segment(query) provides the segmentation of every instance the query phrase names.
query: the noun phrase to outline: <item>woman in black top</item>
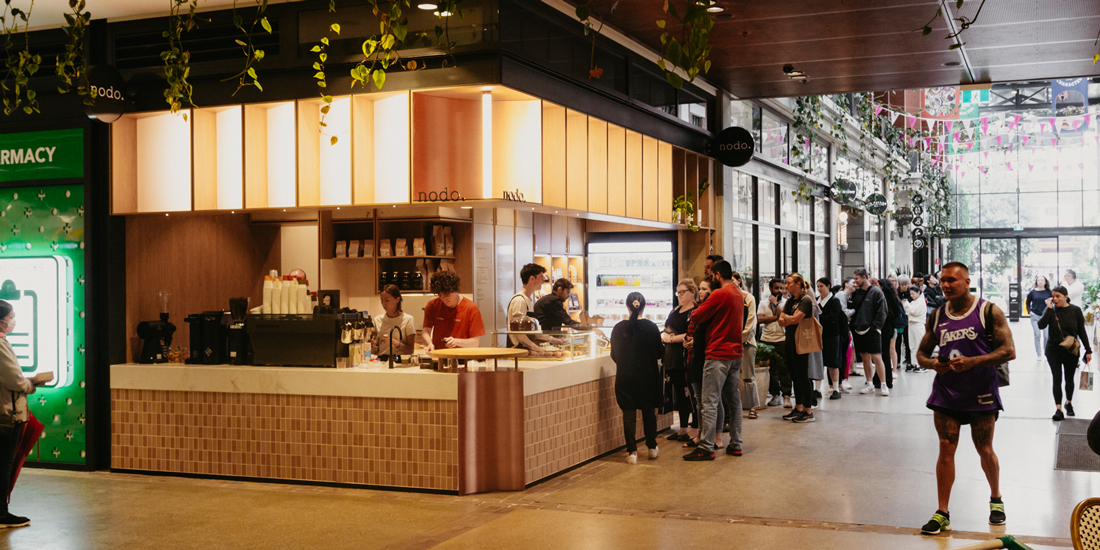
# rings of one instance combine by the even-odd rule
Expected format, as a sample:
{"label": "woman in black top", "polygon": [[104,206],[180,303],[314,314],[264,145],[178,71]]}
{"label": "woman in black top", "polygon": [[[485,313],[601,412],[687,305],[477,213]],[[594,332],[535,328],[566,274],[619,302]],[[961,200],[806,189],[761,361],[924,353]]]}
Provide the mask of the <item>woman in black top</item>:
{"label": "woman in black top", "polygon": [[674,387],[675,395],[675,406],[679,416],[680,430],[667,438],[673,441],[686,441],[690,439],[688,431],[694,410],[687,384],[685,369],[685,350],[683,342],[686,338],[691,311],[695,306],[698,295],[698,291],[693,279],[688,278],[681,281],[676,290],[678,305],[669,313],[661,338],[665,345],[663,364],[664,369]]}
{"label": "woman in black top", "polygon": [[1047,308],[1047,301],[1051,298],[1052,294],[1048,280],[1043,276],[1038,276],[1035,280],[1033,287],[1027,296],[1025,302],[1026,308],[1029,313],[1033,329],[1035,347],[1037,358],[1041,360],[1043,356],[1043,350],[1049,340],[1049,331],[1039,327],[1039,322]]}
{"label": "woman in black top", "polygon": [[[885,296],[887,307],[887,315],[881,333],[882,358],[885,364],[886,382],[887,389],[893,389],[893,372],[897,365],[896,360],[896,353],[893,339],[897,337],[896,320],[901,309],[900,300],[894,286],[886,277],[878,280],[880,288]],[[881,383],[876,372],[872,380],[876,388],[881,387]]]}
{"label": "woman in black top", "polygon": [[1049,337],[1046,348],[1046,357],[1053,376],[1053,392],[1056,404],[1056,412],[1052,419],[1058,421],[1064,418],[1061,402],[1062,398],[1062,377],[1064,373],[1066,395],[1065,414],[1075,416],[1071,401],[1073,396],[1073,380],[1078,361],[1078,354],[1059,345],[1068,336],[1073,336],[1085,350],[1085,364],[1090,362],[1092,353],[1082,311],[1078,306],[1070,304],[1067,289],[1061,285],[1052,290],[1052,297],[1046,300],[1047,309],[1038,323],[1039,329],[1049,329]]}
{"label": "woman in black top", "polygon": [[793,383],[796,400],[795,410],[782,418],[798,423],[815,422],[811,409],[813,401],[812,386],[809,376],[809,354],[797,354],[795,342],[797,329],[802,319],[814,315],[814,302],[808,291],[809,285],[799,273],[793,273],[786,278],[787,291],[790,295],[779,318],[779,325],[786,328],[785,338],[786,362]]}
{"label": "woman in black top", "polygon": [[646,304],[644,296],[636,291],[626,296],[626,305],[630,314],[629,320],[618,323],[613,329],[611,337],[611,356],[616,365],[615,395],[617,404],[622,411],[625,440],[628,454],[627,463],[637,463],[636,425],[637,411],[641,411],[644,432],[650,460],[657,458],[658,450],[656,439],[656,409],[663,399],[663,381],[658,362],[663,354],[660,331],[652,321],[640,318]]}

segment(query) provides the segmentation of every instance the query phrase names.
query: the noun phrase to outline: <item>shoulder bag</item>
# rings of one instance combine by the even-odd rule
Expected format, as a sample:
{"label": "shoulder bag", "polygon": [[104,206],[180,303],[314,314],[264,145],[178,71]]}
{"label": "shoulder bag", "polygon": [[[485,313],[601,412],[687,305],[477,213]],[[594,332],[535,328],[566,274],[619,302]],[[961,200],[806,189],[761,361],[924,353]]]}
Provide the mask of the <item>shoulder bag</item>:
{"label": "shoulder bag", "polygon": [[1075,336],[1067,335],[1062,329],[1058,315],[1057,307],[1053,306],[1054,310],[1053,313],[1060,332],[1063,336],[1063,340],[1059,342],[1059,346],[1069,352],[1076,357],[1079,355],[1080,347],[1080,342],[1078,342]]}
{"label": "shoulder bag", "polygon": [[[795,343],[796,353],[802,355],[820,351],[823,349],[822,338],[822,327],[811,309],[811,314],[803,318],[798,324],[795,335]],[[808,299],[804,295],[803,300]]]}
{"label": "shoulder bag", "polygon": [[[993,347],[992,325],[992,303],[986,300],[982,305],[982,312],[983,326],[985,329],[987,342]],[[999,387],[1004,387],[1010,385],[1010,374],[1008,364],[1004,363],[996,366],[998,375],[998,381]],[[938,321],[938,309],[937,311],[937,323]]]}

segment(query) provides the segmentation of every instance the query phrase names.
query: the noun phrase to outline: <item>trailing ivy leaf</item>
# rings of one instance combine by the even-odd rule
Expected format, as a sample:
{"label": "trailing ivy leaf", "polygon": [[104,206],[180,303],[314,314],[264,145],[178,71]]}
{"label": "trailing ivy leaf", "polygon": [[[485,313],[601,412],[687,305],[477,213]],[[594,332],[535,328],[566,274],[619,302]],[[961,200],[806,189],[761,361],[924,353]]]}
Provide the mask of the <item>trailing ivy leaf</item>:
{"label": "trailing ivy leaf", "polygon": [[268,17],[263,17],[260,21],[260,23],[263,29],[269,33],[269,34],[273,32],[272,29],[271,25],[267,18]]}
{"label": "trailing ivy leaf", "polygon": [[666,72],[666,78],[671,85],[678,90],[682,89],[683,83],[683,79],[677,74],[673,72]]}
{"label": "trailing ivy leaf", "polygon": [[386,72],[379,70],[373,71],[373,79],[376,86],[380,90],[382,89],[386,79]]}
{"label": "trailing ivy leaf", "polygon": [[322,37],[320,40],[320,42],[326,46],[330,45],[329,44],[329,39],[326,37]]}
{"label": "trailing ivy leaf", "polygon": [[404,24],[396,24],[393,29],[395,34],[398,41],[404,42],[407,34],[407,26]]}
{"label": "trailing ivy leaf", "polygon": [[962,47],[965,43],[954,43],[956,44],[952,44],[949,46],[949,50],[954,50]]}
{"label": "trailing ivy leaf", "polygon": [[932,33],[933,29],[929,26],[925,26],[922,30],[922,36],[926,36]]}
{"label": "trailing ivy leaf", "polygon": [[327,61],[327,53],[321,53],[319,56],[320,62],[324,63],[325,62]]}
{"label": "trailing ivy leaf", "polygon": [[658,27],[664,29],[666,26],[666,21],[664,20],[657,20],[656,23]]}
{"label": "trailing ivy leaf", "polygon": [[316,45],[310,49],[310,52],[320,52],[321,50],[320,46]]}
{"label": "trailing ivy leaf", "polygon": [[957,9],[961,9],[963,5],[965,0],[957,0],[956,5]]}
{"label": "trailing ivy leaf", "polygon": [[588,19],[590,15],[590,10],[589,6],[585,5],[578,5],[575,11],[577,17],[580,21],[584,21]]}
{"label": "trailing ivy leaf", "polygon": [[326,115],[329,113],[331,105],[325,105],[321,107],[320,111],[321,113]]}
{"label": "trailing ivy leaf", "polygon": [[256,79],[257,77],[256,70],[252,67],[247,68],[247,73],[252,79]]}
{"label": "trailing ivy leaf", "polygon": [[331,146],[335,146],[336,145],[338,141],[338,137],[336,136],[332,136],[330,139],[330,144]]}
{"label": "trailing ivy leaf", "polygon": [[322,68],[319,62],[315,62],[312,64],[312,68],[315,70],[316,70],[320,71]]}
{"label": "trailing ivy leaf", "polygon": [[323,95],[322,98],[323,102],[331,104],[333,101],[333,97],[330,95]]}
{"label": "trailing ivy leaf", "polygon": [[255,50],[254,55],[256,61],[260,61],[264,59],[265,53],[263,50]]}
{"label": "trailing ivy leaf", "polygon": [[658,61],[658,65],[663,71],[667,71],[667,70],[664,59],[659,59]]}
{"label": "trailing ivy leaf", "polygon": [[245,42],[239,39],[235,39],[234,42],[239,45],[243,47],[248,45]]}
{"label": "trailing ivy leaf", "polygon": [[258,81],[253,81],[253,85],[260,91],[262,92],[264,90]]}
{"label": "trailing ivy leaf", "polygon": [[334,31],[335,33],[339,35],[341,27],[338,23],[334,23],[330,25],[330,29]]}

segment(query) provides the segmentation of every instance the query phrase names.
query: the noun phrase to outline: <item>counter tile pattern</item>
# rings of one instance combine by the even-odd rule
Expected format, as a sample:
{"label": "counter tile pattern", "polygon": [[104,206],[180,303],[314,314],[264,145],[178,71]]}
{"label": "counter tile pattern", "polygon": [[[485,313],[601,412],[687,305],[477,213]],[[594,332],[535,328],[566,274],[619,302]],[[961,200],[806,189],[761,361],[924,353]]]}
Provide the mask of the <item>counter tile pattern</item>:
{"label": "counter tile pattern", "polygon": [[[621,412],[615,400],[614,387],[615,376],[524,397],[525,449],[525,483],[529,484],[625,445]],[[658,415],[658,431],[672,426],[673,414]],[[637,423],[637,438],[644,437],[640,416]],[[644,444],[639,447],[644,452]]]}
{"label": "counter tile pattern", "polygon": [[457,403],[453,401],[377,398],[112,389],[112,468],[120,469],[277,479],[286,479],[458,491],[458,444]]}

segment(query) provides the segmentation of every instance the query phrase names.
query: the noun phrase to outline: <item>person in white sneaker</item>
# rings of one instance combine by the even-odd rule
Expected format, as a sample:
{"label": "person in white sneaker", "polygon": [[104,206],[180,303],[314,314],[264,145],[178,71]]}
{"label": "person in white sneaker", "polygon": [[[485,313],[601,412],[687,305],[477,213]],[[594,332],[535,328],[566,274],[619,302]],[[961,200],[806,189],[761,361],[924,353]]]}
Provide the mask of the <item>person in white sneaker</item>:
{"label": "person in white sneaker", "polygon": [[[829,379],[829,399],[835,400],[841,398],[840,385],[841,367],[846,359],[847,343],[847,338],[842,336],[847,330],[847,318],[840,300],[831,292],[831,281],[826,277],[817,279],[817,286],[819,293],[819,298],[818,302],[822,311],[820,319],[822,327],[823,361],[828,371]],[[841,347],[842,339],[846,344]]]}
{"label": "person in white sneaker", "polygon": [[[863,268],[858,268],[853,274],[857,289],[852,298],[854,312],[852,326],[856,350],[863,358],[865,385],[860,394],[874,394],[875,389],[872,380],[877,370],[880,380],[886,380],[886,368],[882,358],[882,346],[881,331],[888,313],[885,295],[881,289],[871,285],[869,272]],[[888,389],[883,387],[883,395],[888,395]]]}
{"label": "person in white sneaker", "polygon": [[776,349],[778,357],[772,361],[770,368],[770,378],[769,393],[772,397],[767,406],[774,407],[782,405],[786,408],[792,408],[790,397],[792,393],[792,382],[785,362],[782,357],[786,337],[783,329],[778,323],[779,315],[785,303],[782,290],[784,282],[779,279],[772,279],[769,283],[769,293],[766,298],[761,300],[757,313],[757,323],[763,327],[760,341],[768,344]]}
{"label": "person in white sneaker", "polygon": [[632,292],[626,296],[626,306],[630,314],[629,320],[616,324],[610,338],[611,356],[616,365],[615,394],[616,402],[622,411],[624,435],[627,453],[627,463],[635,464],[637,460],[636,425],[638,411],[641,413],[646,444],[650,450],[650,458],[656,458],[657,443],[656,438],[657,427],[656,410],[663,398],[663,381],[659,362],[664,353],[664,348],[661,342],[661,332],[653,322],[641,317],[646,305],[646,298],[638,292]]}
{"label": "person in white sneaker", "polygon": [[12,472],[14,467],[16,450],[19,445],[24,423],[30,419],[26,394],[34,394],[37,387],[49,381],[39,381],[39,377],[26,378],[18,362],[16,354],[6,336],[17,328],[13,306],[8,301],[0,300],[0,495],[0,528],[9,528],[26,526],[31,522],[28,518],[10,514],[8,498],[11,492]]}

